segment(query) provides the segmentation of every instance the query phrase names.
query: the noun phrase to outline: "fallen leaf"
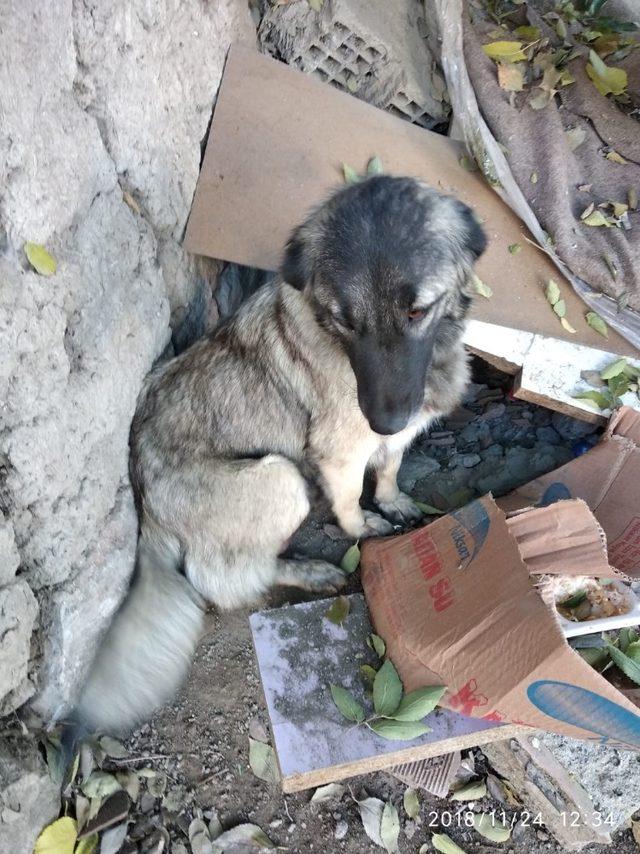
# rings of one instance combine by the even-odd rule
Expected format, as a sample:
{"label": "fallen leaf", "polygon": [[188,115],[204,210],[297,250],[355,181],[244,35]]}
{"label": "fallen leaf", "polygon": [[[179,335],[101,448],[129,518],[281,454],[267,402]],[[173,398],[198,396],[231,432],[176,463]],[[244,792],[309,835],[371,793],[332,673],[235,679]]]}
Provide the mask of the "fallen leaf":
{"label": "fallen leaf", "polygon": [[105,735],[100,738],[100,745],[107,756],[114,758],[124,758],[128,755],[128,751],[121,742],[114,738]]}
{"label": "fallen leaf", "polygon": [[617,268],[611,258],[605,253],[602,257],[613,279],[616,280],[617,278],[618,272]]}
{"label": "fallen leaf", "polygon": [[385,806],[384,802],[377,798],[369,797],[357,802],[361,818],[365,832],[372,842],[380,847],[384,847],[380,831],[383,811]]}
{"label": "fallen leaf", "polygon": [[340,800],[345,792],[345,787],[338,783],[332,783],[316,789],[311,799],[311,802],[323,802],[331,800]]}
{"label": "fallen leaf", "polygon": [[378,735],[388,740],[394,740],[409,741],[419,737],[424,734],[432,730],[421,722],[399,721],[381,718],[369,724],[370,728]]}
{"label": "fallen leaf", "polygon": [[546,287],[545,291],[545,295],[548,302],[553,306],[559,301],[560,297],[560,290],[558,284],[552,279],[550,279]]}
{"label": "fallen leaf", "polygon": [[271,746],[260,741],[249,738],[249,764],[254,775],[265,782],[274,783],[280,781],[280,775],[275,752]]}
{"label": "fallen leaf", "polygon": [[166,773],[159,771],[152,777],[147,780],[147,791],[156,798],[159,798],[163,796],[166,789],[167,780]]}
{"label": "fallen leaf", "polygon": [[523,50],[523,43],[518,41],[497,41],[482,46],[484,53],[490,58],[496,61],[501,60],[510,62],[525,61],[527,57]]}
{"label": "fallen leaf", "polygon": [[345,183],[349,185],[354,184],[360,182],[361,179],[357,172],[349,165],[346,163],[342,163],[342,169]]}
{"label": "fallen leaf", "polygon": [[628,163],[628,161],[622,157],[619,153],[614,150],[610,150],[606,155],[606,159],[612,162],[623,165]]}
{"label": "fallen leaf", "polygon": [[372,688],[375,677],[377,672],[372,666],[367,664],[360,665],[360,670],[361,676],[366,686]]}
{"label": "fallen leaf", "polygon": [[140,207],[137,202],[131,194],[127,191],[123,191],[123,199],[132,211],[138,215],[140,215],[141,211]]}
{"label": "fallen leaf", "polygon": [[565,132],[565,138],[566,138],[571,151],[575,151],[585,140],[587,135],[585,130],[580,127],[575,127]]}
{"label": "fallen leaf", "polygon": [[493,293],[492,289],[485,283],[474,273],[472,275],[472,280],[476,293],[488,299],[492,297]]}
{"label": "fallen leaf", "polygon": [[367,175],[370,176],[379,175],[383,174],[383,167],[382,162],[379,156],[375,155],[369,161],[367,167]]}
{"label": "fallen leaf", "polygon": [[534,110],[542,110],[551,102],[557,90],[553,90],[547,91],[541,90],[530,97],[527,104]]}
{"label": "fallen leaf", "polygon": [[402,698],[398,707],[392,715],[394,720],[403,721],[420,721],[434,710],[446,690],[445,686],[436,686],[415,690]]}
{"label": "fallen leaf", "polygon": [[380,834],[382,843],[388,854],[395,854],[398,850],[398,841],[400,826],[398,812],[395,806],[390,803],[386,803],[383,809],[380,828]]}
{"label": "fallen leaf", "polygon": [[595,209],[595,205],[592,201],[588,206],[580,215],[580,219],[584,219],[590,215],[594,210]]}
{"label": "fallen leaf", "polygon": [[609,94],[620,95],[624,93],[627,87],[627,73],[623,69],[607,66],[594,50],[590,50],[589,55],[590,60],[586,67],[587,74],[598,91],[605,96]]}
{"label": "fallen leaf", "polygon": [[329,609],[326,611],[324,616],[331,622],[336,625],[342,625],[350,611],[350,604],[349,599],[345,596],[339,596],[333,600],[333,602]]}
{"label": "fallen leaf", "polygon": [[619,202],[610,202],[613,209],[614,216],[617,218],[622,218],[629,209],[627,204]]}
{"label": "fallen leaf", "polygon": [[628,364],[627,359],[625,358],[621,358],[611,363],[600,372],[600,376],[602,380],[607,380],[615,377],[624,372]]}
{"label": "fallen leaf", "polygon": [[604,337],[608,339],[608,329],[605,322],[600,315],[593,311],[590,311],[585,314],[585,318],[589,326]]}
{"label": "fallen leaf", "polygon": [[82,783],[81,788],[82,791],[89,799],[100,798],[104,799],[115,792],[120,790],[121,786],[117,779],[112,774],[102,771],[94,771],[87,780]]}
{"label": "fallen leaf", "polygon": [[254,824],[249,823],[239,825],[223,833],[215,839],[215,850],[220,850],[224,852],[231,851],[245,850],[245,847],[254,848],[258,850],[262,848],[274,849],[275,846],[260,827]]}
{"label": "fallen leaf", "polygon": [[344,717],[353,722],[360,723],[365,719],[364,709],[346,689],[339,685],[331,684],[330,688],[333,700],[338,709]]}
{"label": "fallen leaf", "polygon": [[404,793],[403,800],[404,809],[410,819],[414,819],[419,815],[420,809],[420,804],[418,794],[416,790],[412,788],[407,788]]}
{"label": "fallen leaf", "polygon": [[569,322],[565,316],[560,319],[561,324],[566,331],[571,334],[576,334],[576,330]]}
{"label": "fallen leaf", "polygon": [[604,216],[600,210],[595,210],[586,216],[581,217],[583,224],[593,227],[599,227],[603,226],[610,227],[614,224],[608,218]]}
{"label": "fallen leaf", "polygon": [[508,806],[517,807],[521,806],[521,802],[519,801],[510,785],[491,773],[487,774],[486,783],[489,794],[500,803]]}
{"label": "fallen leaf", "polygon": [[445,834],[433,834],[431,840],[434,849],[442,854],[466,854],[466,852],[455,843],[450,837]]}
{"label": "fallen leaf", "polygon": [[426,515],[444,515],[444,511],[437,508],[432,505],[419,501],[415,500],[414,502],[419,509]]}
{"label": "fallen leaf", "polygon": [[74,850],[74,854],[95,854],[98,848],[99,841],[99,837],[97,833],[91,835],[80,840]]}
{"label": "fallen leaf", "polygon": [[519,253],[520,252],[522,248],[520,244],[519,243],[515,243],[508,246],[508,250],[510,254],[514,255]]}
{"label": "fallen leaf", "polygon": [[541,35],[540,29],[534,26],[524,25],[522,26],[518,26],[515,30],[515,34],[527,42],[537,41]]}
{"label": "fallen leaf", "polygon": [[538,173],[534,171],[535,172],[531,173],[530,179],[530,183],[535,184],[537,184],[538,180]]}
{"label": "fallen leaf", "polygon": [[582,400],[593,403],[601,411],[610,408],[610,401],[606,395],[594,389],[591,390],[580,392],[573,395],[574,399]]}
{"label": "fallen leaf", "polygon": [[564,299],[559,299],[553,304],[553,309],[559,318],[564,318],[566,314],[566,304]]}
{"label": "fallen leaf", "polygon": [[459,159],[460,164],[466,171],[473,172],[478,171],[477,164],[470,157],[466,155],[462,155]]}
{"label": "fallen leaf", "polygon": [[499,843],[507,841],[511,835],[511,827],[505,826],[498,821],[495,813],[491,814],[487,813],[473,814],[473,824],[477,832],[487,839],[493,842]]}
{"label": "fallen leaf", "polygon": [[321,11],[325,0],[308,0],[309,5],[314,11],[319,12]]}
{"label": "fallen leaf", "polygon": [[375,651],[379,658],[383,658],[386,652],[386,645],[383,639],[378,635],[374,633],[369,635],[367,641],[368,645]]}
{"label": "fallen leaf", "polygon": [[69,817],[64,817],[58,819],[43,829],[36,841],[33,854],[73,854],[75,844],[77,836],[77,825],[75,820]]}
{"label": "fallen leaf", "polygon": [[100,846],[100,854],[118,854],[126,838],[128,825],[126,821],[116,826],[111,827],[102,834]]}
{"label": "fallen leaf", "polygon": [[43,246],[39,244],[27,241],[24,245],[24,250],[27,258],[32,267],[41,275],[46,277],[54,275],[57,269],[57,262]]}
{"label": "fallen leaf", "polygon": [[638,197],[636,189],[632,187],[628,191],[628,205],[631,210],[636,210],[638,206]]}
{"label": "fallen leaf", "polygon": [[90,803],[89,799],[78,793],[75,798],[75,814],[77,822],[77,827],[79,833],[81,831],[87,822],[90,808]]}
{"label": "fallen leaf", "polygon": [[388,717],[394,714],[399,707],[402,697],[402,684],[393,664],[388,658],[376,674],[373,686],[373,700],[375,712],[379,715]]}
{"label": "fallen leaf", "polygon": [[356,571],[360,563],[361,552],[358,543],[356,543],[349,547],[343,556],[340,564],[341,568],[345,573],[350,574]]}
{"label": "fallen leaf", "polygon": [[522,91],[524,84],[523,72],[519,66],[511,63],[506,63],[500,62],[497,66],[497,75],[499,86],[506,91],[513,92]]}
{"label": "fallen leaf", "polygon": [[124,770],[120,771],[117,771],[115,775],[117,780],[120,785],[127,793],[134,804],[137,801],[140,789],[140,780],[137,774],[131,770]]}
{"label": "fallen leaf", "polygon": [[487,793],[487,787],[484,780],[468,782],[466,785],[450,794],[449,796],[451,800],[462,801],[466,800],[468,801],[483,798]]}

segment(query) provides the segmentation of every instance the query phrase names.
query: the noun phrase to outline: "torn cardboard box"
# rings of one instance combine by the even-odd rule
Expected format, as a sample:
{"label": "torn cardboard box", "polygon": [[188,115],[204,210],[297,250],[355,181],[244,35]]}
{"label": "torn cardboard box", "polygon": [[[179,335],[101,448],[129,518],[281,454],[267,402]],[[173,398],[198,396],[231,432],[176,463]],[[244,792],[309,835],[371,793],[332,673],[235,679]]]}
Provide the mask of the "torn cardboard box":
{"label": "torn cardboard box", "polygon": [[[397,667],[407,692],[428,685],[448,685],[441,705],[465,715],[544,729],[574,737],[608,743],[626,749],[640,750],[640,716],[636,707],[569,647],[555,617],[533,583],[514,534],[522,530],[527,513],[519,514],[517,527],[510,526],[504,513],[489,495],[418,530],[399,537],[368,541],[362,551],[362,582],[374,627],[387,643],[387,653]],[[565,502],[577,512],[575,532],[568,512],[564,519],[571,533],[562,535],[562,558],[569,567],[583,556],[585,576],[603,572],[602,531],[593,517],[590,531],[585,526],[585,506],[580,502]],[[533,509],[532,521],[523,547],[535,564],[547,552],[558,516],[556,507]],[[549,525],[546,536],[541,534],[545,517]],[[541,548],[530,550],[534,540]]]}
{"label": "torn cardboard box", "polygon": [[[406,122],[279,62],[236,46],[229,54],[217,100],[203,164],[186,233],[185,248],[189,251],[262,269],[276,270],[289,233],[325,195],[341,185],[344,161],[362,173],[373,154],[380,157],[386,172],[414,176],[470,204],[481,218],[489,238],[489,247],[478,265],[478,275],[493,288],[493,297],[476,299],[465,341],[473,351],[523,377],[516,394],[591,419],[600,417],[572,395],[580,382],[580,369],[601,370],[618,355],[637,356],[637,351],[613,330],[607,341],[584,322],[585,306],[545,253],[529,242],[523,225],[478,172],[469,172],[466,152],[460,143]],[[544,289],[550,277],[559,282],[566,305],[566,317],[577,330],[573,335],[566,332],[545,298]],[[553,360],[538,371],[552,341]],[[508,251],[517,243],[518,254]]]}

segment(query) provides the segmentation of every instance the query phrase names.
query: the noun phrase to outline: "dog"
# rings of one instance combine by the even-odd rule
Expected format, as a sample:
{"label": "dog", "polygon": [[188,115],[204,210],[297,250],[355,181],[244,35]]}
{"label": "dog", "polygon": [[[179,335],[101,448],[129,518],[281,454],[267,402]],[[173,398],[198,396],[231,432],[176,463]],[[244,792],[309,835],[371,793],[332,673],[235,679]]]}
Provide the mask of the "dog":
{"label": "dog", "polygon": [[[353,539],[393,533],[392,524],[418,520],[421,510],[396,485],[403,451],[422,430],[458,405],[468,379],[467,358],[461,337],[473,294],[472,267],[487,245],[484,233],[469,207],[411,178],[376,176],[336,191],[293,232],[286,248],[279,279],[259,289],[230,320],[175,358],[155,368],[144,383],[130,433],[130,473],[139,519],[139,539],[133,584],[98,653],[78,707],[86,728],[122,732],[169,699],[189,669],[207,604],[226,609],[252,604],[274,585],[290,585],[310,591],[335,591],[346,578],[338,567],[321,560],[291,560],[280,555],[310,510],[309,483],[321,484],[340,526]],[[362,510],[360,500],[366,468],[376,471],[375,503],[380,513]]]}

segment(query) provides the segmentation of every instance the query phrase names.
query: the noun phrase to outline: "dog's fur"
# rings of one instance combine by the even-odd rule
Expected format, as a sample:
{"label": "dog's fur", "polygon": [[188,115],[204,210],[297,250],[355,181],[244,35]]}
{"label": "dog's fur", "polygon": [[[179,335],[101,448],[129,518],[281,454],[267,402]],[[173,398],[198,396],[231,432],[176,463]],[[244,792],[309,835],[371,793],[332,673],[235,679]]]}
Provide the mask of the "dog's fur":
{"label": "dog's fur", "polygon": [[[279,281],[261,288],[230,321],[178,357],[154,370],[144,384],[131,430],[131,476],[141,525],[135,581],[103,644],[81,700],[80,711],[89,726],[111,729],[127,728],[169,697],[187,670],[201,627],[206,602],[227,609],[252,603],[275,583],[313,590],[334,590],[344,582],[340,569],[323,561],[285,559],[278,556],[310,510],[307,479],[316,479],[325,490],[341,528],[354,538],[392,533],[391,523],[418,519],[422,515],[412,500],[397,489],[396,477],[404,448],[435,419],[456,406],[469,376],[461,336],[472,293],[471,268],[485,246],[485,236],[468,207],[410,178],[376,177],[341,190],[316,209],[289,239]],[[359,503],[367,466],[376,471],[375,502],[383,515],[362,510]]]}

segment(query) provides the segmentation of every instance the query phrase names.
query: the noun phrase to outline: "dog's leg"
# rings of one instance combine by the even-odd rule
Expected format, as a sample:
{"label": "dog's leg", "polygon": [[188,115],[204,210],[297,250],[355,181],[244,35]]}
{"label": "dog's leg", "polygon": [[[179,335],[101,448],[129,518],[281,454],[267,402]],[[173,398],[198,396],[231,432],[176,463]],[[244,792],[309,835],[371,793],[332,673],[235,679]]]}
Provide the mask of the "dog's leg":
{"label": "dog's leg", "polygon": [[359,502],[362,491],[366,460],[359,459],[356,453],[351,458],[338,462],[331,460],[324,460],[318,463],[322,476],[327,494],[331,501],[333,510],[342,529],[352,537],[359,538],[387,535],[393,533],[393,526],[380,515],[362,509]]}
{"label": "dog's leg", "polygon": [[340,568],[326,561],[303,558],[299,559],[278,559],[276,566],[276,571],[274,583],[286,586],[296,587],[313,592],[320,591],[335,592],[345,584],[347,576]]}
{"label": "dog's leg", "polygon": [[395,524],[405,524],[422,518],[423,514],[413,500],[399,489],[397,482],[397,476],[402,460],[403,450],[388,451],[382,456],[381,461],[376,467],[377,480],[374,499],[376,504],[383,514]]}

